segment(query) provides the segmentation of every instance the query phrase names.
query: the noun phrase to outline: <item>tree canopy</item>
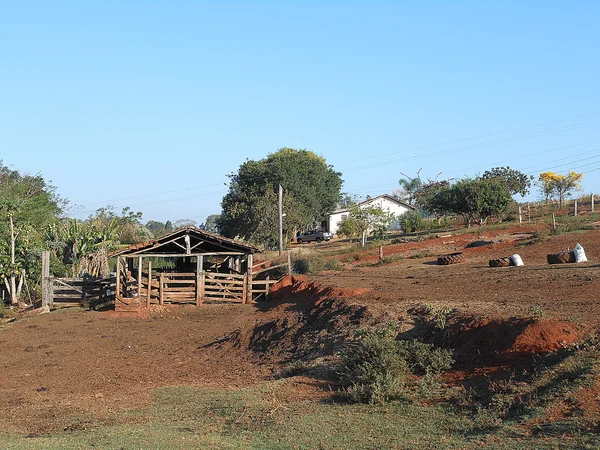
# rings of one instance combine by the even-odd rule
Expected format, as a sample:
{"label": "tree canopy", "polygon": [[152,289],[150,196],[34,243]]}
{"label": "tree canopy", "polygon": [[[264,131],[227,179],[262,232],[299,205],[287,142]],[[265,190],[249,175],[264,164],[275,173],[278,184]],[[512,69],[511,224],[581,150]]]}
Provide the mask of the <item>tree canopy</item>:
{"label": "tree canopy", "polygon": [[558,197],[560,206],[563,206],[565,196],[569,196],[571,192],[576,190],[581,189],[581,181],[583,177],[583,174],[571,171],[566,175],[562,175],[551,172],[544,172],[540,174],[538,182],[546,201],[553,196]]}
{"label": "tree canopy", "polygon": [[497,178],[477,178],[473,179],[465,178],[451,184],[447,181],[430,183],[423,186],[417,196],[418,204],[425,210],[436,215],[455,214],[462,215],[466,223],[470,225],[473,220],[478,219],[482,225],[491,217],[501,217],[514,201],[508,188],[504,182]]}
{"label": "tree canopy", "polygon": [[11,303],[17,303],[26,274],[39,272],[39,254],[44,245],[44,229],[57,220],[65,203],[56,193],[54,187],[48,184],[40,174],[35,175],[23,174],[6,166],[0,160],[0,276],[11,295]]}
{"label": "tree canopy", "polygon": [[236,173],[230,174],[229,190],[222,200],[222,213],[216,222],[219,230],[224,236],[241,238],[255,243],[272,246],[277,242],[277,191],[280,184],[283,188],[284,233],[290,237],[296,229],[313,227],[321,223],[339,202],[342,183],[341,174],[335,171],[323,158],[310,151],[283,148],[258,161],[248,160],[241,165]]}
{"label": "tree canopy", "polygon": [[523,197],[528,194],[533,180],[533,176],[528,176],[520,171],[512,169],[508,167],[496,167],[484,172],[480,179],[489,180],[493,179],[501,181],[506,187],[511,195],[519,194]]}

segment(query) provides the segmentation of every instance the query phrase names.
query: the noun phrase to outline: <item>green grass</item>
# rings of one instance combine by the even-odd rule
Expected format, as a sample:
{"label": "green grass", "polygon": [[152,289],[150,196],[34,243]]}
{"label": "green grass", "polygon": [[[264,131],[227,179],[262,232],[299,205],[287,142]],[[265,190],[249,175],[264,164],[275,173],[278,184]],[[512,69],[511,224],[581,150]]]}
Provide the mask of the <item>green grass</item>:
{"label": "green grass", "polygon": [[578,425],[576,420],[559,422],[539,428],[534,433],[522,426],[525,416],[519,421],[506,420],[491,426],[484,425],[466,409],[444,404],[428,406],[399,401],[384,405],[347,404],[313,400],[295,401],[285,400],[291,389],[290,380],[280,380],[241,390],[217,390],[186,387],[165,388],[157,391],[155,403],[148,408],[123,412],[124,424],[69,432],[63,432],[41,437],[27,437],[12,435],[0,435],[0,448],[43,449],[52,448],[75,449],[85,448],[122,449],[136,448],[153,449],[215,448],[220,449],[366,449],[387,448],[410,449],[460,449],[484,447],[494,449],[572,449],[599,448],[600,439],[596,433]]}

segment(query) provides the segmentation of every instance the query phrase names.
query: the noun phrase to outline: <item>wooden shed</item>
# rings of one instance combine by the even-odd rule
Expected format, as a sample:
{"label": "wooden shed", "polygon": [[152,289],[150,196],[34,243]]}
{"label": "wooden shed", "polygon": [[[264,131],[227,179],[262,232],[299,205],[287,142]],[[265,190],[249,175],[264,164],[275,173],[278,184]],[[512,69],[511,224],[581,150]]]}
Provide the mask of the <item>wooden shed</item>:
{"label": "wooden shed", "polygon": [[180,303],[193,303],[199,306],[205,302],[229,302],[246,303],[252,300],[252,276],[253,254],[259,250],[250,245],[193,227],[185,227],[155,240],[130,246],[112,253],[110,257],[116,257],[116,288],[115,299],[117,311],[137,311],[143,303],[149,308],[151,304]]}

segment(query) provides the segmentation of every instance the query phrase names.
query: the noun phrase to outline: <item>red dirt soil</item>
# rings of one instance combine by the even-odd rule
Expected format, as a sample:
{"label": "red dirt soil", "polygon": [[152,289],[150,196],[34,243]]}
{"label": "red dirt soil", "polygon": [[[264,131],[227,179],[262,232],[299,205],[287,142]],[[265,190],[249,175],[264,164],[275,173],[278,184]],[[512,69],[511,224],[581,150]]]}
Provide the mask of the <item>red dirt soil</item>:
{"label": "red dirt soil", "polygon": [[[521,227],[499,232],[475,233],[385,247],[386,255],[392,251],[407,258],[396,263],[369,267],[351,266],[345,271],[310,277],[287,277],[273,289],[270,303],[253,305],[205,305],[201,307],[177,307],[151,310],[147,317],[121,317],[113,312],[61,311],[23,319],[0,330],[0,378],[2,382],[0,413],[4,419],[2,430],[23,433],[41,433],[115,423],[114,412],[152,402],[154,388],[175,385],[211,386],[225,389],[237,388],[264,381],[280,370],[282,362],[300,358],[314,359],[333,353],[355,327],[372,325],[384,319],[400,320],[407,334],[416,322],[407,311],[425,302],[439,308],[456,308],[470,315],[450,324],[444,345],[455,349],[464,373],[488,373],[524,357],[539,354],[565,346],[584,336],[589,329],[600,325],[600,274],[596,263],[600,258],[600,232],[595,231],[559,236],[540,244],[525,246],[517,238],[533,228]],[[578,241],[584,246],[590,263],[547,266],[545,255],[574,247]],[[487,260],[519,252],[526,267],[488,268]],[[468,260],[461,265],[435,266],[436,256],[462,250]],[[463,248],[470,242],[484,239],[504,242],[472,248]],[[307,383],[298,397],[306,398],[311,387]],[[430,256],[410,258],[426,249]],[[531,319],[532,313],[543,314],[544,319]],[[363,262],[372,256],[366,251]]]}

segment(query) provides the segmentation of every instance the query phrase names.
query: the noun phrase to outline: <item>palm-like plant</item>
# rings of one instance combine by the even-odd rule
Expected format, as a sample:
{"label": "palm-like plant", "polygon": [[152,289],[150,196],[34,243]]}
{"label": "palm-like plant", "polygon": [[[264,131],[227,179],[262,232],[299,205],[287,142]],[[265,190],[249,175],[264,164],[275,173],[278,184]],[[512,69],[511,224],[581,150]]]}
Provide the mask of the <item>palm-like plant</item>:
{"label": "palm-like plant", "polygon": [[415,201],[418,190],[423,186],[423,183],[419,176],[413,178],[407,177],[399,180],[399,184],[401,189],[402,196],[409,205],[413,205]]}

